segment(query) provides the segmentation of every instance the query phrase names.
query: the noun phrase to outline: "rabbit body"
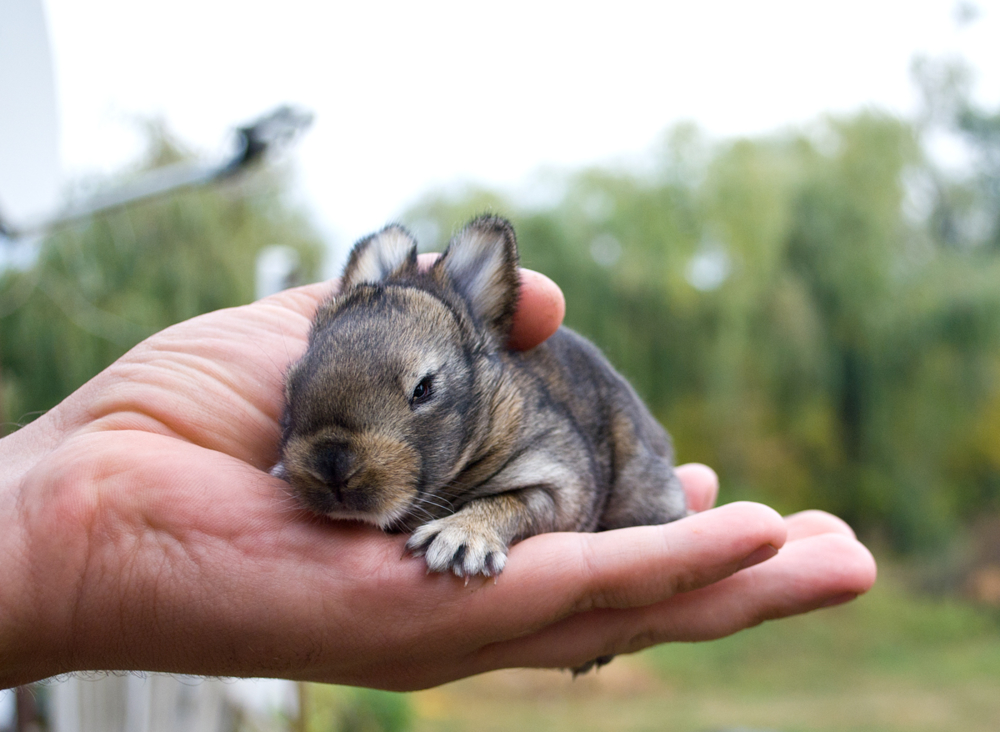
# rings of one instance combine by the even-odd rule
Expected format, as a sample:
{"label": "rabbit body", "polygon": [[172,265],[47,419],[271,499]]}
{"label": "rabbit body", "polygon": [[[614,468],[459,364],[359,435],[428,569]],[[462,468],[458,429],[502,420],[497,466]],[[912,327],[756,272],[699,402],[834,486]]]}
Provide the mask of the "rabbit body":
{"label": "rabbit body", "polygon": [[444,255],[426,272],[417,267],[415,241],[399,226],[390,226],[356,244],[343,274],[341,291],[318,309],[306,353],[287,375],[281,461],[272,472],[288,481],[302,504],[320,515],[368,521],[386,530],[410,532],[409,553],[423,557],[430,571],[495,576],[503,570],[511,543],[548,531],[595,531],[671,521],[686,515],[685,495],[673,471],[671,440],[627,383],[592,344],[564,327],[530,352],[510,352],[506,347],[519,286],[516,242],[512,226],[502,218],[487,216],[475,220],[453,239]]}

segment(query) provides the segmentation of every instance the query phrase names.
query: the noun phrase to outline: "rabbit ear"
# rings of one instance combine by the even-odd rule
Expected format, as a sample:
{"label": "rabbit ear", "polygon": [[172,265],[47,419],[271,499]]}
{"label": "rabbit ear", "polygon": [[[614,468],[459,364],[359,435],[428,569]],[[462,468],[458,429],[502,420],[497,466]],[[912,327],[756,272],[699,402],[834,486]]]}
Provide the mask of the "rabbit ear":
{"label": "rabbit ear", "polygon": [[394,274],[399,274],[412,267],[415,271],[417,243],[405,228],[397,224],[393,224],[359,241],[353,248],[342,276],[341,293],[362,282],[379,283]]}
{"label": "rabbit ear", "polygon": [[474,317],[501,338],[504,343],[509,334],[519,292],[518,261],[516,238],[513,228],[506,219],[489,215],[475,219],[453,238],[441,259],[435,265],[435,269],[443,270],[449,277],[453,285],[469,302]]}

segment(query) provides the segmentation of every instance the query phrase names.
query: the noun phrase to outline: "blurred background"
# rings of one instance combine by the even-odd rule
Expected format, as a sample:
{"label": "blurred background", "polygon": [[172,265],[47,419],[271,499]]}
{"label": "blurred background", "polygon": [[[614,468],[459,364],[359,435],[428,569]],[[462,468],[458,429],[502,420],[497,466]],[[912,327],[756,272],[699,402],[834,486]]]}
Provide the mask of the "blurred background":
{"label": "blurred background", "polygon": [[[427,250],[439,250],[468,218],[488,210],[514,220],[524,265],[549,274],[567,294],[567,324],[594,340],[634,385],[675,439],[679,460],[707,462],[722,476],[721,502],[752,498],[787,512],[820,507],[846,518],[876,553],[882,573],[874,591],[851,605],[759,628],[716,643],[655,648],[576,681],[556,672],[507,671],[408,696],[309,685],[253,714],[237,698],[218,729],[390,729],[993,730],[1000,721],[1000,255],[1000,3],[939,1],[863,3],[518,3],[492,9],[460,3],[172,2],[1,0],[0,10],[0,211],[8,234],[0,239],[0,423],[6,434],[44,412],[141,339],[171,323],[293,284],[336,275],[354,239],[395,219],[409,226]],[[151,171],[229,159],[233,129],[284,103],[312,113],[312,128],[250,172],[49,227],[44,222],[147,180]],[[16,698],[42,728],[51,723],[51,685]],[[14,724],[14,694],[0,697],[0,729]],[[42,32],[11,34],[15,17]]]}

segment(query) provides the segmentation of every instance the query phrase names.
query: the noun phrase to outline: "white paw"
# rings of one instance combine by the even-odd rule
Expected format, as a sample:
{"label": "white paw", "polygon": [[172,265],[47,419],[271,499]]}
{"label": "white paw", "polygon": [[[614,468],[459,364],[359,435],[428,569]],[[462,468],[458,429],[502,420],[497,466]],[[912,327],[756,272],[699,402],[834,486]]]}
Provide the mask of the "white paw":
{"label": "white paw", "polygon": [[451,571],[458,576],[467,578],[480,574],[488,577],[499,575],[503,569],[506,561],[507,546],[496,530],[470,517],[456,514],[421,525],[407,542],[407,550],[415,557],[424,557],[429,571],[442,572]]}

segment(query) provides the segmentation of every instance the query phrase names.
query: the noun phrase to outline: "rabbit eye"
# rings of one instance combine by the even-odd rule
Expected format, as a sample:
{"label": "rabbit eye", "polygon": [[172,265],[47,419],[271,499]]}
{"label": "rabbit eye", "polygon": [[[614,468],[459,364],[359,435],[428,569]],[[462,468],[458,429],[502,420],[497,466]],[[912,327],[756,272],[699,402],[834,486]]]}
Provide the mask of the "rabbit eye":
{"label": "rabbit eye", "polygon": [[414,390],[412,395],[411,404],[415,404],[423,402],[430,398],[432,391],[432,376],[426,376],[418,383]]}

